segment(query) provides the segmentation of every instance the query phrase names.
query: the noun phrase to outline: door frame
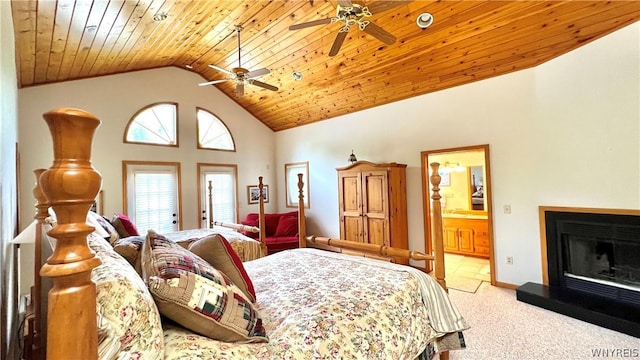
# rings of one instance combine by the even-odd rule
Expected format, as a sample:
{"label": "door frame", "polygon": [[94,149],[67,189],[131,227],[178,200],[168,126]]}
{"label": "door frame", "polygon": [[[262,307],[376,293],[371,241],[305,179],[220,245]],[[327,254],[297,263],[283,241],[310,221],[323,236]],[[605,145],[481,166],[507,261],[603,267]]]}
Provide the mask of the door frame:
{"label": "door frame", "polygon": [[[432,253],[433,249],[431,238],[431,200],[429,172],[429,155],[453,153],[472,151],[483,151],[484,155],[484,162],[486,177],[484,180],[484,191],[486,197],[489,245],[490,284],[496,286],[493,226],[492,185],[491,180],[490,151],[489,144],[476,145],[452,148],[437,149],[422,151],[421,156],[422,189],[423,207],[424,240],[426,253]],[[427,263],[427,271],[431,271],[431,264]]]}

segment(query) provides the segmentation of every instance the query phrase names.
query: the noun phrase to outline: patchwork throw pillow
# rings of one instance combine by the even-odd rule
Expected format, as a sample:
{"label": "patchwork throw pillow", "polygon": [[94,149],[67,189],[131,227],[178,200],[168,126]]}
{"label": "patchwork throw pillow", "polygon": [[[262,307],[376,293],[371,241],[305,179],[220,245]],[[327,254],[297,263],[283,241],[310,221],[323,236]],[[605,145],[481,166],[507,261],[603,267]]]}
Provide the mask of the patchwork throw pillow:
{"label": "patchwork throw pillow", "polygon": [[247,343],[268,341],[262,320],[252,302],[225,274],[211,266],[205,261],[196,255],[151,230],[150,230],[143,246],[141,256],[142,273],[155,300],[160,313],[190,330],[213,339],[229,342],[240,342]]}
{"label": "patchwork throw pillow", "polygon": [[233,283],[240,288],[247,297],[255,303],[256,297],[253,285],[251,280],[246,272],[241,259],[228,241],[221,234],[215,234],[210,236],[200,239],[192,243],[188,248],[191,252],[200,257],[212,266],[226,274]]}
{"label": "patchwork throw pillow", "polygon": [[115,214],[111,222],[112,226],[116,229],[120,237],[137,236],[139,235],[138,231],[135,225],[127,215],[121,214]]}

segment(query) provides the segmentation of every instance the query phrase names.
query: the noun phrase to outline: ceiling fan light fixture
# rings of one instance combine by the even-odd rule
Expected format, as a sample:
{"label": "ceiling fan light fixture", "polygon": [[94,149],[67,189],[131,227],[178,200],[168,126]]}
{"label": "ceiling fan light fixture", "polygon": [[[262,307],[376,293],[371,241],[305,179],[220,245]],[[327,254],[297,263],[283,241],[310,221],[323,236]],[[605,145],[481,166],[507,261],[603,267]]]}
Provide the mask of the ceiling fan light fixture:
{"label": "ceiling fan light fixture", "polygon": [[303,74],[299,71],[293,71],[292,73],[292,77],[295,81],[299,81],[302,80],[303,76]]}
{"label": "ceiling fan light fixture", "polygon": [[428,13],[423,13],[418,16],[416,20],[417,26],[421,28],[421,29],[425,29],[429,27],[433,24],[434,20],[434,18],[432,14]]}

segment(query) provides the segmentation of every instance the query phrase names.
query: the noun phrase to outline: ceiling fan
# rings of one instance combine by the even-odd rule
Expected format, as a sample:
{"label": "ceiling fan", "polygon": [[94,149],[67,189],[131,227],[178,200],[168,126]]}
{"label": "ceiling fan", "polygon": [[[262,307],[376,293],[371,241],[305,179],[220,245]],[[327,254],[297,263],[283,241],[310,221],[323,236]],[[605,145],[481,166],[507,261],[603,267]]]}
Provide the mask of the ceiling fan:
{"label": "ceiling fan", "polygon": [[338,3],[335,16],[330,18],[316,20],[299,24],[295,24],[289,27],[290,30],[296,30],[309,27],[339,22],[342,23],[342,27],[338,30],[338,33],[329,52],[329,56],[335,56],[339,51],[351,27],[357,25],[359,29],[369,34],[388,45],[392,45],[396,40],[395,36],[391,34],[374,23],[368,20],[373,14],[387,10],[406,3],[402,1],[379,1],[367,6],[356,4],[352,4],[351,0],[338,0]]}
{"label": "ceiling fan", "polygon": [[236,96],[240,97],[244,95],[244,88],[247,84],[256,86],[273,91],[278,91],[278,87],[256,80],[255,78],[271,73],[269,69],[263,68],[251,71],[241,66],[240,41],[240,34],[242,27],[238,25],[234,27],[237,33],[238,49],[238,67],[235,67],[229,70],[210,64],[207,66],[231,76],[230,78],[206,82],[198,84],[200,86],[204,86],[216,84],[229,81],[235,81],[236,85]]}

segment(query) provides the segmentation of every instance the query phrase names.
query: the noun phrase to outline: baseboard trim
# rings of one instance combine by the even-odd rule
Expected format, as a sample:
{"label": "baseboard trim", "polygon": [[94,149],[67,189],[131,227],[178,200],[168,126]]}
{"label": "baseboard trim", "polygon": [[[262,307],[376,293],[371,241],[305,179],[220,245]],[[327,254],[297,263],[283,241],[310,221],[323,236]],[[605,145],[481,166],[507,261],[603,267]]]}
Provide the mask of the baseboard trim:
{"label": "baseboard trim", "polygon": [[508,289],[515,290],[520,286],[518,285],[513,284],[509,283],[501,282],[496,281],[493,285],[497,287],[504,288]]}

